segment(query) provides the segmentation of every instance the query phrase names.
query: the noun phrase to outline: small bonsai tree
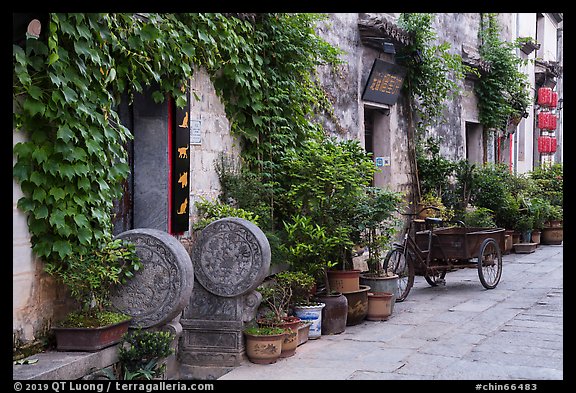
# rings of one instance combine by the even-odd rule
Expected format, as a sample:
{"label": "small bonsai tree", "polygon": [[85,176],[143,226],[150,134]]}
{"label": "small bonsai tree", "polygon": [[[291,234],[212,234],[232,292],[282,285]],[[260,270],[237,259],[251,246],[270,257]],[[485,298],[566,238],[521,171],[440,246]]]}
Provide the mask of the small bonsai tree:
{"label": "small bonsai tree", "polygon": [[58,279],[69,288],[72,297],[79,301],[81,307],[79,311],[71,312],[61,324],[65,327],[98,327],[119,322],[129,318],[128,316],[110,309],[110,298],[112,289],[116,286],[124,283],[135,275],[133,274],[144,266],[136,254],[135,245],[125,240],[117,239],[105,242],[101,247],[95,246],[89,252],[70,255],[60,263],[47,263],[46,271]]}

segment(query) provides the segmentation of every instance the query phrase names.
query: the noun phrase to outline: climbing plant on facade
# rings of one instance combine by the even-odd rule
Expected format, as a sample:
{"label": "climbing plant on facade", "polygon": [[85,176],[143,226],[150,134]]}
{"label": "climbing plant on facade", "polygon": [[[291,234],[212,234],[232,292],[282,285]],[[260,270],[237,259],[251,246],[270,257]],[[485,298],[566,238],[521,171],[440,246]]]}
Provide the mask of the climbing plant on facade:
{"label": "climbing plant on facade", "polygon": [[400,63],[407,67],[407,73],[405,81],[409,97],[414,103],[419,119],[417,130],[422,132],[428,127],[435,124],[441,116],[446,106],[447,100],[458,95],[461,89],[459,83],[465,76],[467,72],[475,72],[472,68],[463,64],[461,55],[450,53],[451,44],[447,42],[438,43],[438,37],[432,26],[434,14],[428,13],[402,13],[398,20],[398,25],[411,34],[413,42],[402,49],[397,57]]}
{"label": "climbing plant on facade", "polygon": [[481,40],[480,54],[490,65],[490,71],[482,75],[475,85],[475,92],[478,99],[479,118],[481,123],[488,128],[495,129],[506,129],[510,118],[519,118],[527,116],[527,108],[531,103],[530,84],[526,75],[521,72],[521,67],[529,61],[522,59],[516,54],[516,50],[520,48],[524,40],[518,39],[513,42],[503,41],[500,36],[500,29],[497,19],[497,14],[487,14],[481,22],[480,36]]}
{"label": "climbing plant on facade", "polygon": [[13,96],[14,100],[13,125],[27,134],[27,140],[14,146],[16,161],[13,173],[24,194],[17,206],[27,214],[33,252],[47,261],[57,261],[111,238],[113,201],[121,195],[121,184],[127,177],[130,169],[127,160],[126,145],[132,137],[128,129],[122,125],[116,110],[123,94],[130,96],[156,85],[151,97],[161,103],[167,95],[173,97],[177,106],[184,107],[187,82],[196,66],[205,67],[225,104],[233,132],[239,135],[245,146],[247,161],[264,163],[276,146],[294,144],[313,127],[307,116],[312,104],[325,105],[312,77],[306,73],[307,67],[336,58],[338,52],[310,32],[317,15],[260,14],[252,21],[222,14],[50,14],[46,39],[27,39],[24,47],[13,45]]}
{"label": "climbing plant on facade", "polygon": [[[404,82],[407,92],[407,103],[409,126],[408,134],[409,154],[414,179],[413,183],[415,188],[414,194],[418,200],[421,196],[421,177],[418,162],[429,162],[430,157],[423,154],[427,128],[437,124],[446,108],[449,99],[456,96],[461,90],[459,82],[463,80],[467,73],[477,73],[474,69],[462,63],[462,59],[460,55],[449,52],[451,45],[447,42],[438,43],[438,37],[432,26],[434,14],[428,13],[402,13],[398,20],[398,24],[412,35],[412,43],[401,50],[397,57],[400,63],[407,67],[407,74]],[[417,122],[413,125],[415,113]]]}

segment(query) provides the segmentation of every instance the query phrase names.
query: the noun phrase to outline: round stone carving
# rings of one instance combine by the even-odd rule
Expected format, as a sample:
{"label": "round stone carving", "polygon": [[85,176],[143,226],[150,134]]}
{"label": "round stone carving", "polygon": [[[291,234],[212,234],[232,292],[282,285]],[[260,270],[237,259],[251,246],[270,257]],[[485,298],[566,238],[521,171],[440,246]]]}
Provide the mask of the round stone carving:
{"label": "round stone carving", "polygon": [[146,328],[157,326],[171,321],[178,316],[187,304],[192,293],[194,278],[194,269],[189,255],[185,248],[176,238],[165,232],[155,229],[143,228],[130,230],[119,234],[117,238],[125,239],[135,244],[137,254],[143,263],[143,269],[137,272],[133,278],[115,290],[111,298],[112,304],[118,310],[132,316],[131,326]]}
{"label": "round stone carving", "polygon": [[192,252],[192,260],[197,281],[208,291],[216,295],[227,297],[239,296],[255,289],[264,279],[269,271],[271,255],[269,242],[264,233],[254,224],[244,219],[238,218],[224,218],[213,222],[204,228],[198,238]]}

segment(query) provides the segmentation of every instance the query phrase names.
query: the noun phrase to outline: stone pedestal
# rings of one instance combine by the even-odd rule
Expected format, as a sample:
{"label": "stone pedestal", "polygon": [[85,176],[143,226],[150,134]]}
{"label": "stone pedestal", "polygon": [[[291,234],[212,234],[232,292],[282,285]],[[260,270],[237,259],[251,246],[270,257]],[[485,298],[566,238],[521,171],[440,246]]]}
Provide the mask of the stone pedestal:
{"label": "stone pedestal", "polygon": [[269,272],[271,255],[268,240],[264,234],[258,227],[246,220],[238,218],[225,218],[211,223],[202,231],[193,247],[192,254],[196,283],[188,305],[184,310],[181,321],[183,332],[179,348],[179,359],[181,367],[181,377],[187,379],[215,379],[241,364],[245,349],[243,331],[246,323],[254,319],[262,297],[255,290],[262,282]]}

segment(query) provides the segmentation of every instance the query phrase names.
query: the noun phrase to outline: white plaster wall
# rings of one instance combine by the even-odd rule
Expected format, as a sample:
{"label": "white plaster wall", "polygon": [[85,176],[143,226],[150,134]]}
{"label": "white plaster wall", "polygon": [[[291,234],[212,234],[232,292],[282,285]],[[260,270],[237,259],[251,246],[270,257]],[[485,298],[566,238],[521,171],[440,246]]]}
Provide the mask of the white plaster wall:
{"label": "white plaster wall", "polygon": [[[53,320],[59,319],[66,311],[66,305],[69,301],[60,285],[56,285],[54,279],[44,272],[42,262],[34,256],[32,252],[26,216],[17,206],[17,202],[23,195],[18,183],[13,178],[13,337],[14,341],[27,342],[33,341],[43,334],[51,325]],[[13,147],[16,143],[25,141],[23,134],[17,130],[13,130]],[[13,155],[13,166],[17,160]]]}

